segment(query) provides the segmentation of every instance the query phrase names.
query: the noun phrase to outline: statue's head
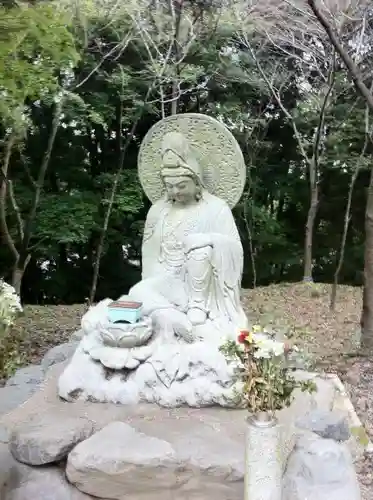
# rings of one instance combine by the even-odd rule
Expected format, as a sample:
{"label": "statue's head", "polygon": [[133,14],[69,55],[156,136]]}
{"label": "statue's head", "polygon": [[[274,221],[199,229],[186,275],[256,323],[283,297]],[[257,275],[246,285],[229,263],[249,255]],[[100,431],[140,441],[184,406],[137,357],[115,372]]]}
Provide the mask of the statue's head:
{"label": "statue's head", "polygon": [[186,139],[181,133],[175,132],[170,132],[164,136],[162,147],[162,162],[161,175],[163,183],[166,189],[167,196],[170,201],[181,204],[188,204],[201,199],[203,190],[202,173],[198,162],[192,152]]}

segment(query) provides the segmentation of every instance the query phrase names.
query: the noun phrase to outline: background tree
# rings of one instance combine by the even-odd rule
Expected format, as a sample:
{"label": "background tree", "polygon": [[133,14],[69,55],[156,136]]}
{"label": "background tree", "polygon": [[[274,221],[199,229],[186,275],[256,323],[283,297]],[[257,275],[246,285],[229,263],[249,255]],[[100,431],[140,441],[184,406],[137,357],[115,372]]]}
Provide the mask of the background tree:
{"label": "background tree", "polygon": [[[78,303],[89,297],[97,268],[96,300],[123,295],[140,277],[142,231],[149,202],[144,196],[137,177],[137,154],[144,135],[156,121],[172,112],[175,76],[179,77],[177,89],[177,112],[204,112],[224,122],[237,138],[243,150],[247,167],[247,182],[243,196],[234,211],[244,248],[245,260],[243,286],[264,285],[286,281],[299,281],[303,278],[304,230],[309,208],[309,178],[293,127],[259,70],[256,62],[238,36],[241,25],[234,24],[227,3],[222,11],[215,3],[204,5],[201,16],[199,2],[183,2],[184,35],[179,41],[179,59],[174,54],[174,28],[168,3],[151,12],[146,2],[65,1],[58,4],[78,57],[63,73],[56,67],[57,89],[64,88],[63,106],[35,216],[29,246],[30,259],[22,280],[22,298],[27,303]],[[332,282],[340,255],[340,246],[345,224],[344,216],[352,175],[359,160],[366,136],[364,122],[365,102],[356,94],[339,59],[333,95],[326,110],[318,168],[318,204],[313,235],[313,277],[315,281]],[[310,45],[312,62],[300,60],[301,49],[306,43],[304,30],[301,38],[301,16],[293,24],[294,40],[289,44],[290,24],[280,31],[280,23],[285,21],[281,13],[255,16],[255,29],[245,32],[265,75],[270,76],[281,103],[293,118],[310,158],[326,84],[327,66],[321,66],[316,44]],[[11,204],[9,182],[7,186],[6,221],[10,232],[18,246],[19,213],[24,221],[34,200],[35,181],[47,147],[53,116],[53,101],[31,95],[26,101],[28,133],[18,136],[9,163],[9,176],[19,212]],[[361,285],[364,254],[364,212],[369,176],[368,163],[372,148],[368,144],[351,197],[350,225],[346,237],[344,257],[338,280],[342,284]],[[0,247],[0,274],[10,278],[13,255],[6,244]],[[309,9],[311,30],[329,47],[327,37]],[[0,123],[5,136],[7,111],[0,111]],[[313,94],[303,83],[315,83]],[[6,158],[4,142],[2,152],[2,167]],[[278,13],[283,4],[276,2]],[[48,95],[57,95],[55,87]],[[178,73],[174,67],[180,61]],[[199,18],[193,25],[194,14]]]}
{"label": "background tree", "polygon": [[[363,307],[361,320],[362,332],[362,344],[364,348],[373,349],[373,168],[369,185],[365,219],[365,244],[364,277]],[[371,111],[373,111],[373,95],[371,91],[365,83],[364,74],[344,47],[327,16],[318,5],[315,0],[307,0],[309,5],[319,22],[325,30],[332,44],[345,64],[357,90],[365,100]],[[362,1],[355,5],[344,5],[340,10],[341,14],[346,16],[350,14],[353,6],[358,13],[362,23],[361,37],[362,41],[361,48],[362,54],[365,55],[367,44],[369,48],[372,38],[372,32],[371,28],[372,14],[371,6],[366,1]],[[362,66],[365,70],[366,62],[364,56]],[[357,41],[356,35],[353,41]],[[367,24],[367,30],[364,29]]]}
{"label": "background tree", "polygon": [[[3,237],[13,257],[12,283],[19,293],[23,275],[31,257],[30,245],[35,217],[59,122],[64,95],[60,85],[61,74],[77,61],[77,54],[74,47],[74,40],[65,24],[66,20],[49,5],[38,5],[32,8],[24,4],[10,9],[1,8],[0,13],[2,26],[1,33],[2,42],[1,47],[0,87],[1,91],[0,112],[2,117],[4,158],[2,168],[0,200],[0,220]],[[53,114],[50,133],[36,178],[29,176],[33,189],[32,201],[27,212],[21,210],[16,199],[12,181],[11,158],[16,147],[22,145],[24,136],[30,133],[31,123],[30,118],[31,110],[30,101],[41,99],[52,102]],[[7,197],[16,219],[16,234],[9,229],[7,217]]]}

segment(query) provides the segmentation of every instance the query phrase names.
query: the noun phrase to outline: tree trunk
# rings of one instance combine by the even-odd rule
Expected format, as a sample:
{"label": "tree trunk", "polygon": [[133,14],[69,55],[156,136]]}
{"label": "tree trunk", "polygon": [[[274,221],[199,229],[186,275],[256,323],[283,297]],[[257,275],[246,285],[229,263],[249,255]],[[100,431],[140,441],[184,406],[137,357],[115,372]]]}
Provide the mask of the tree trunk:
{"label": "tree trunk", "polygon": [[[124,157],[125,149],[123,147],[122,127],[123,117],[123,104],[122,95],[119,98],[119,104],[117,114],[118,127],[117,136],[118,143],[119,163],[118,169],[114,179],[110,195],[109,203],[105,213],[103,225],[100,232],[100,236],[98,241],[93,272],[93,276],[89,295],[88,304],[92,305],[95,299],[97,288],[101,260],[104,248],[105,239],[116,194],[118,184],[124,165]],[[129,144],[137,125],[138,120],[136,120],[128,137],[126,146]]]}
{"label": "tree trunk", "polygon": [[308,282],[313,282],[312,267],[313,239],[314,230],[314,226],[317,212],[318,204],[318,185],[316,184],[312,189],[310,206],[309,208],[305,230],[305,236],[304,259],[304,264],[303,281]]}
{"label": "tree trunk", "polygon": [[[46,172],[49,165],[51,155],[59,123],[62,106],[62,100],[55,105],[55,110],[52,121],[51,132],[48,139],[48,144],[38,174],[37,181],[34,186],[35,190],[30,212],[23,223],[19,209],[16,203],[11,182],[8,178],[8,174],[10,159],[12,153],[12,149],[15,144],[16,137],[12,135],[7,142],[4,163],[1,169],[0,212],[0,226],[5,240],[9,248],[13,255],[14,261],[12,276],[12,283],[18,294],[20,294],[22,277],[31,258],[29,245],[32,235],[32,228],[39,203]],[[13,209],[17,215],[19,238],[19,250],[10,233],[7,223],[6,216],[6,195],[9,194]]]}
{"label": "tree trunk", "polygon": [[358,176],[359,168],[357,165],[356,169],[352,177],[349,190],[344,220],[344,225],[341,242],[340,251],[338,262],[334,276],[331,293],[330,302],[330,310],[334,312],[335,308],[337,295],[337,289],[339,278],[340,273],[343,265],[344,259],[345,250],[349,226],[353,191],[356,180]]}
{"label": "tree trunk", "polygon": [[16,136],[11,135],[6,143],[4,159],[3,164],[0,171],[1,175],[0,184],[0,229],[2,234],[2,238],[5,242],[12,255],[15,262],[19,259],[19,254],[9,229],[7,222],[7,202],[6,204],[9,183],[8,174],[11,157],[16,140]]}
{"label": "tree trunk", "polygon": [[244,222],[247,232],[248,239],[250,252],[250,259],[252,270],[252,284],[253,288],[256,288],[257,280],[256,262],[255,257],[256,259],[253,238],[252,226],[248,219],[248,205],[249,201],[250,191],[244,192],[243,201],[243,218]]}
{"label": "tree trunk", "polygon": [[177,114],[178,110],[178,99],[179,101],[178,94],[178,84],[176,80],[176,78],[173,82],[172,87],[172,94],[171,111],[171,115],[173,115]]}
{"label": "tree trunk", "polygon": [[23,265],[21,264],[20,259],[17,259],[13,267],[12,276],[12,285],[19,296],[21,296],[21,287],[24,274],[28,264],[29,264],[32,255],[28,255],[26,259],[24,261]]}
{"label": "tree trunk", "polygon": [[12,275],[12,279],[11,281],[14,288],[18,296],[20,296],[21,292],[21,284],[23,277],[24,272],[22,269],[18,269],[18,268],[17,264],[16,266],[13,270]]}
{"label": "tree trunk", "polygon": [[25,221],[24,228],[24,234],[20,245],[19,256],[19,268],[25,270],[30,257],[29,252],[29,245],[32,235],[32,229],[34,221],[39,204],[42,191],[44,184],[45,175],[49,166],[51,156],[57,133],[59,125],[63,102],[62,98],[58,103],[55,104],[52,121],[50,134],[48,138],[48,143],[39,170],[33,199],[30,211]]}
{"label": "tree trunk", "polygon": [[174,71],[175,73],[172,84],[172,92],[171,111],[171,115],[174,115],[178,113],[179,96],[180,72],[179,61],[180,55],[179,44],[180,28],[183,5],[183,1],[175,1],[172,7],[174,18],[174,34],[173,49],[174,65],[175,63]]}
{"label": "tree trunk", "polygon": [[[363,301],[363,306],[361,318],[362,339],[362,347],[368,349],[373,348],[373,171],[372,169],[368,193],[365,221],[365,230],[366,234],[365,245],[364,278]],[[345,64],[358,92],[364,99],[370,110],[373,111],[373,94],[365,84],[364,80],[358,67],[349,55],[347,50],[345,50],[331,24],[320,8],[316,3],[316,0],[308,0],[308,4],[329,37],[330,41]]]}
{"label": "tree trunk", "polygon": [[362,337],[362,347],[369,351],[373,351],[373,167],[371,173],[367,201],[365,217],[365,235],[364,278],[363,301],[363,306],[361,319]]}
{"label": "tree trunk", "polygon": [[[337,289],[340,273],[343,265],[348,231],[350,222],[352,201],[353,193],[356,181],[360,172],[362,161],[367,149],[370,139],[369,114],[369,107],[366,105],[365,118],[365,138],[363,146],[353,174],[351,178],[349,189],[347,202],[344,219],[344,226],[341,240],[340,253],[335,273],[331,292],[330,305],[330,310],[334,312],[335,308],[337,295]],[[373,81],[372,83],[371,90],[373,86]]]}
{"label": "tree trunk", "polygon": [[325,116],[330,97],[334,88],[335,82],[335,68],[336,60],[334,51],[333,56],[333,62],[328,75],[328,86],[323,101],[319,115],[319,119],[317,128],[313,143],[313,153],[311,161],[309,163],[309,178],[311,199],[307,219],[305,234],[304,265],[304,270],[303,281],[308,282],[313,282],[312,266],[313,246],[314,225],[317,211],[318,209],[318,175],[319,167],[320,145],[322,133],[325,121]]}

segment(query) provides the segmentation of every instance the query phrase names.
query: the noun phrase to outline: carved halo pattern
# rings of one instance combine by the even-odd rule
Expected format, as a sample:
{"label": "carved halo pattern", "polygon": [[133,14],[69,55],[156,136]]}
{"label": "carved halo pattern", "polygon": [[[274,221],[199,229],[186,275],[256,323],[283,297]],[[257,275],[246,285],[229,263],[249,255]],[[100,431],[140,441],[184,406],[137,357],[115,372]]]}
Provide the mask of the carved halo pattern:
{"label": "carved halo pattern", "polygon": [[212,194],[226,201],[231,209],[236,205],[242,194],[246,179],[246,169],[242,152],[240,147],[233,135],[224,124],[209,116],[195,113],[185,113],[171,116],[163,119],[152,126],[144,138],[140,148],[138,159],[138,168],[139,178],[145,193],[153,204],[164,195],[164,189],[160,176],[162,164],[161,148],[164,135],[169,132],[174,131],[182,133],[186,138],[202,168],[205,187]]}

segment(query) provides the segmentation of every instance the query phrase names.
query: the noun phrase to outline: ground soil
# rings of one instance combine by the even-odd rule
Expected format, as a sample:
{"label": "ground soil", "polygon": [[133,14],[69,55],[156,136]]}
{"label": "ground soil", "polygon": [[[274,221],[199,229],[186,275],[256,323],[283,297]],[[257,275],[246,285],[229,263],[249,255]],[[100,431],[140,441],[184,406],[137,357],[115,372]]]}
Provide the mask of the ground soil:
{"label": "ground soil", "polygon": [[[369,436],[373,441],[373,357],[358,355],[356,347],[359,339],[359,327],[362,298],[362,289],[357,287],[338,286],[336,310],[332,313],[329,308],[331,285],[295,283],[261,287],[243,292],[243,304],[252,322],[259,323],[263,326],[272,326],[290,336],[296,344],[307,351],[316,369],[337,372],[346,386],[358,414]],[[86,304],[67,306],[26,306],[23,317],[19,318],[14,329],[14,335],[20,340],[20,349],[23,354],[22,363],[38,363],[47,350],[56,345],[68,341],[70,337],[79,327],[81,317],[87,309]],[[373,500],[373,456],[366,456],[356,465],[363,489],[363,500]]]}

